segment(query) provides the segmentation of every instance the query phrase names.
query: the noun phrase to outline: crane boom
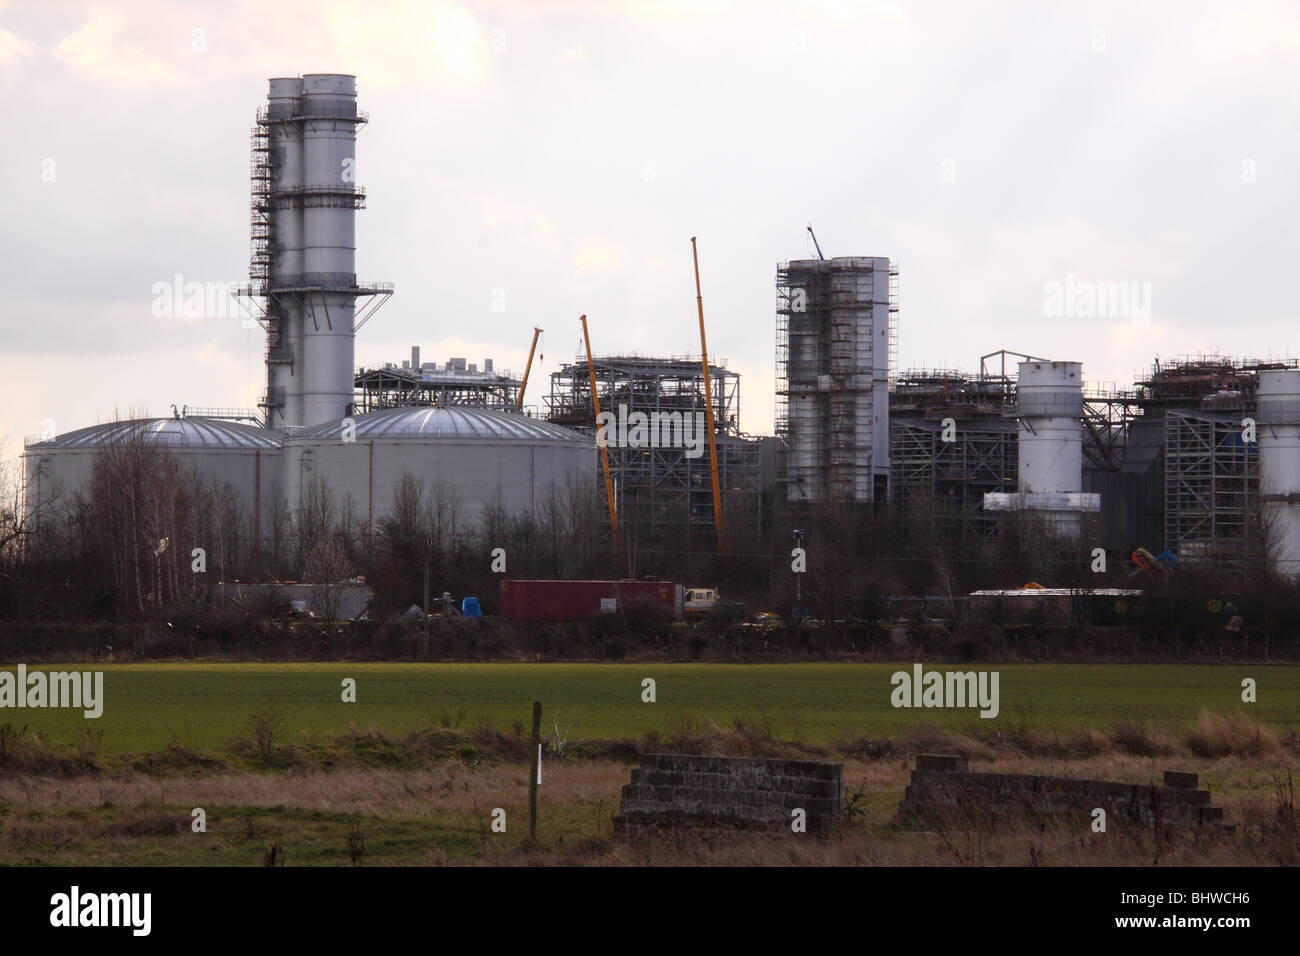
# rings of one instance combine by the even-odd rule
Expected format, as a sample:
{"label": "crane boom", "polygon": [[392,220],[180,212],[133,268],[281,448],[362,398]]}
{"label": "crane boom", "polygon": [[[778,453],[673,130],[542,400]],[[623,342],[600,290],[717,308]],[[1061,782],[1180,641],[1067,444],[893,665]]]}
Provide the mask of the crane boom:
{"label": "crane boom", "polygon": [[712,403],[710,375],[699,272],[696,238],[692,236],[691,240],[693,256],[702,354],[702,360],[706,407],[706,425],[709,443],[711,481],[717,546],[719,551],[725,550],[715,434],[715,428]]}
{"label": "crane boom", "polygon": [[516,406],[517,410],[522,410],[525,391],[527,386],[532,363],[539,336],[542,331],[540,328],[535,327],[525,372],[517,398]]}
{"label": "crane boom", "polygon": [[597,384],[586,318],[585,313],[579,318],[582,325],[589,369],[598,440],[602,457],[602,463],[613,535],[615,541],[617,542],[619,535],[616,507],[609,465],[607,444],[599,441],[601,423],[600,419],[601,413],[599,402]]}
{"label": "crane boom", "polygon": [[808,224],[807,229],[814,243],[819,259],[823,261],[826,260],[821,250],[812,227]]}

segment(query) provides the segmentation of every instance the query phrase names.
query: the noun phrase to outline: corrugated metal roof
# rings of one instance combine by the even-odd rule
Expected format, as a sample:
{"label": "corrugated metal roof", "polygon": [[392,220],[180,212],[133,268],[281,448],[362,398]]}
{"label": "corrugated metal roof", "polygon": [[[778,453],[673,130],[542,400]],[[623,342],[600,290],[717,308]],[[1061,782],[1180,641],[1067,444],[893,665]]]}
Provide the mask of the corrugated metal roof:
{"label": "corrugated metal roof", "polygon": [[[517,441],[582,443],[594,446],[594,438],[555,424],[516,413],[503,412],[467,406],[451,407],[408,406],[377,411],[355,418],[355,436],[357,441],[377,439],[469,440],[477,439]],[[342,419],[304,430],[297,439],[340,439],[342,434]]]}
{"label": "corrugated metal roof", "polygon": [[273,432],[254,426],[231,421],[193,417],[169,418],[138,419],[104,423],[66,433],[49,440],[32,444],[28,448],[91,448],[139,440],[146,445],[214,449],[275,450],[280,447],[280,437]]}

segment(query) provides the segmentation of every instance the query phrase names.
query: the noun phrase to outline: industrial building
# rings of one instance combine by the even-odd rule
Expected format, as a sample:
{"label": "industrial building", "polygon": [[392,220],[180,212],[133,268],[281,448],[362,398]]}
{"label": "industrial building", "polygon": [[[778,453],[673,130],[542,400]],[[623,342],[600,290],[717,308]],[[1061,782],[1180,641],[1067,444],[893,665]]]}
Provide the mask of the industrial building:
{"label": "industrial building", "polygon": [[589,473],[594,459],[592,439],[571,430],[520,414],[468,407],[409,406],[381,410],[355,418],[355,434],[342,433],[337,423],[326,423],[285,439],[283,449],[285,492],[290,513],[300,513],[315,484],[329,489],[336,500],[350,499],[368,537],[378,521],[390,513],[397,490],[405,475],[412,475],[430,489],[440,487],[453,490],[454,498],[446,506],[454,511],[459,532],[471,531],[478,525],[485,507],[502,506],[508,514],[535,518],[549,491],[563,489],[569,477]]}
{"label": "industrial building", "polygon": [[[1111,552],[1171,549],[1182,562],[1242,571],[1268,547],[1274,568],[1300,574],[1300,449],[1300,363],[1197,357],[1155,364],[1129,391],[1087,387],[1080,364],[1002,350],[981,357],[979,371],[896,369],[898,267],[886,257],[820,257],[782,262],[776,268],[776,437],[756,438],[741,430],[739,373],[690,356],[583,355],[552,373],[542,419],[521,412],[523,381],[486,358],[480,366],[458,356],[426,361],[415,346],[408,361],[356,369],[355,335],[393,292],[391,284],[359,282],[355,270],[355,216],[366,194],[353,180],[357,131],[369,118],[357,108],[355,77],[339,73],[270,79],[267,105],[257,111],[251,166],[250,281],[240,292],[266,331],[266,382],[258,410],[184,408],[167,417],[108,423],[25,443],[28,511],[43,503],[71,507],[91,479],[97,454],[123,448],[161,449],[233,491],[253,540],[260,543],[273,515],[295,517],[324,488],[372,535],[407,477],[452,492],[465,531],[498,504],[511,516],[535,516],[544,497],[588,483],[599,472],[597,406],[618,424],[618,439],[607,445],[613,503],[626,528],[692,548],[716,545],[709,437],[715,442],[723,528],[760,531],[777,500],[785,510],[889,505],[892,511],[928,523],[941,539],[989,540],[1003,511],[1032,511],[1063,536],[1091,540]],[[713,435],[702,423],[711,405]]]}
{"label": "industrial building", "polygon": [[[702,359],[685,356],[662,358],[625,355],[593,358],[590,368],[585,358],[565,365],[550,375],[550,393],[544,397],[547,420],[593,436],[596,430],[591,378],[593,368],[600,408],[624,419],[639,413],[649,422],[669,421],[683,425],[682,431],[665,441],[657,433],[653,442],[613,441],[607,447],[617,509],[622,522],[634,522],[652,536],[714,523],[709,456],[704,425],[705,393]],[[731,527],[757,529],[762,519],[763,493],[774,485],[779,442],[745,436],[740,426],[740,376],[719,363],[709,363],[718,469],[724,516]]]}
{"label": "industrial building", "polygon": [[[1199,355],[1155,364],[1130,390],[1084,388],[1076,414],[1073,396],[1056,438],[1066,443],[1077,429],[1081,494],[1097,498],[1079,500],[1100,508],[1095,540],[1106,550],[1126,555],[1139,547],[1171,550],[1186,564],[1240,570],[1259,557],[1261,511],[1289,516],[1289,499],[1261,489],[1261,468],[1283,430],[1264,426],[1269,414],[1287,418],[1285,403],[1260,409],[1259,392],[1296,371],[1296,362],[1264,362]],[[891,504],[904,511],[922,509],[942,535],[961,538],[992,536],[996,529],[995,513],[985,508],[984,493],[1003,493],[999,505],[1014,507],[1024,477],[1020,462],[1027,436],[1009,424],[1018,414],[1020,376],[1006,372],[1006,356],[1029,358],[1005,350],[982,357],[979,374],[948,370],[910,370],[898,376],[891,394]],[[950,424],[952,441],[943,441],[945,419]],[[1255,419],[1257,440],[1244,427]],[[1289,541],[1288,532],[1275,532],[1273,537]],[[1270,524],[1285,525],[1289,518],[1277,517]],[[1068,474],[1076,471],[1072,450]],[[1275,557],[1274,565],[1281,568],[1287,559]]]}
{"label": "industrial building", "polygon": [[939,535],[950,540],[989,540],[997,529],[996,515],[983,509],[984,493],[1007,491],[1016,486],[1017,460],[1016,424],[1004,414],[1014,403],[1014,379],[1003,376],[971,376],[955,370],[911,370],[900,373],[891,392],[889,503],[900,514],[931,523]]}
{"label": "industrial building", "polygon": [[315,486],[324,489],[371,532],[391,508],[395,490],[406,475],[451,492],[463,531],[474,530],[485,506],[501,505],[511,516],[533,515],[542,496],[590,474],[596,451],[591,436],[523,415],[515,408],[520,383],[485,360],[483,371],[454,357],[441,368],[421,361],[418,347],[402,368],[355,369],[355,334],[393,292],[392,285],[359,283],[355,271],[355,212],[364,206],[364,190],[354,182],[356,131],[369,117],[357,109],[355,77],[341,73],[270,79],[267,105],[258,110],[252,138],[250,282],[238,291],[267,333],[266,382],[259,420],[246,410],[176,411],[172,417],[115,422],[25,444],[29,512],[43,511],[42,504],[71,506],[90,481],[96,457],[116,448],[161,448],[233,490],[253,541],[262,543],[272,512],[281,507],[292,517],[304,510]]}
{"label": "industrial building", "polygon": [[74,510],[76,494],[89,486],[98,457],[109,451],[135,449],[164,451],[182,465],[233,489],[255,535],[268,526],[274,503],[281,493],[282,471],[281,440],[275,432],[238,422],[194,417],[177,416],[119,421],[82,428],[49,439],[26,443],[24,458],[30,507],[36,515],[51,509],[35,507],[39,503],[49,504],[54,511]]}
{"label": "industrial building", "polygon": [[388,362],[379,368],[360,368],[355,377],[354,411],[361,414],[382,409],[414,405],[471,406],[500,411],[517,411],[521,382],[509,373],[494,369],[494,359],[485,358],[482,370],[462,357],[449,358],[441,368],[436,362],[421,362],[421,347],[413,345],[410,360],[403,360],[400,366]]}
{"label": "industrial building", "polygon": [[886,257],[839,257],[788,261],[777,266],[776,349],[777,404],[776,433],[789,447],[785,495],[790,502],[860,504],[886,500],[889,477],[889,380],[895,364],[898,272]]}

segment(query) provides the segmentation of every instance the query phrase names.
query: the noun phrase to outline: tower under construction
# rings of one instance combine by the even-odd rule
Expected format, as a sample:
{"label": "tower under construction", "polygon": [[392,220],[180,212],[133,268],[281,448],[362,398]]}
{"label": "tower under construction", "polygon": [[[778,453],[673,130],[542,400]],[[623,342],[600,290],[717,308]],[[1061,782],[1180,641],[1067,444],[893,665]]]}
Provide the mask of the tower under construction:
{"label": "tower under construction", "polygon": [[889,473],[889,382],[895,355],[898,271],[886,257],[840,257],[829,259],[794,260],[777,266],[776,430],[789,446],[786,496],[788,501],[863,503],[885,499]]}

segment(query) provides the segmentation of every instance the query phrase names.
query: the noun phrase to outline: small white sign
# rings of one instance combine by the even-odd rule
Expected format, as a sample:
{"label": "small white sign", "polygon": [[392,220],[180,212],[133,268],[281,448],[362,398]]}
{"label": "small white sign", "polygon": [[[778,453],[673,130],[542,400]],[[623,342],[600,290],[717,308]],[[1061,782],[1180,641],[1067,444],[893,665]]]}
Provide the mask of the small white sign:
{"label": "small white sign", "polygon": [[618,610],[616,598],[601,598],[601,613],[617,613]]}

